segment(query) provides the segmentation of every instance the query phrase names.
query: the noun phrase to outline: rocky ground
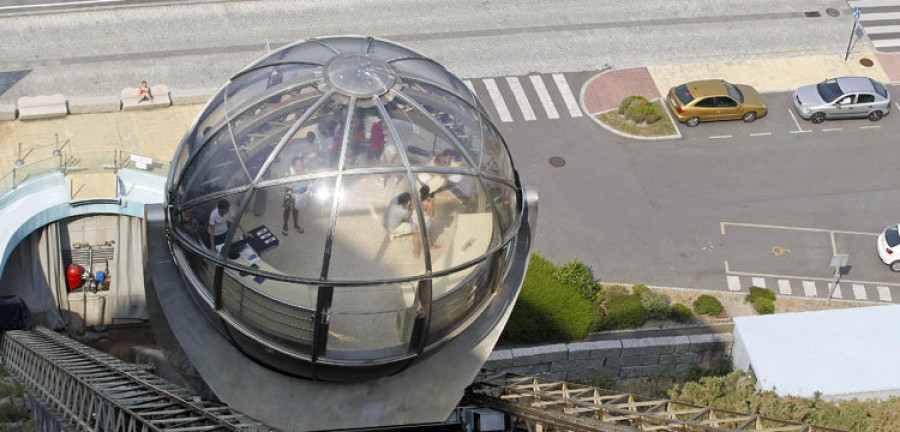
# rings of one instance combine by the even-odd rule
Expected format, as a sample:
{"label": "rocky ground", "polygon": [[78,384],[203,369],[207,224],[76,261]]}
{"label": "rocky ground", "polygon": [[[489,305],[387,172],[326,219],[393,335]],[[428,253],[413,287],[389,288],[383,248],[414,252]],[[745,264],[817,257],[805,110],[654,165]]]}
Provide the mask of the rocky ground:
{"label": "rocky ground", "polygon": [[35,422],[31,418],[30,410],[26,407],[24,398],[25,388],[16,382],[9,374],[3,365],[0,365],[0,432],[33,432],[37,430]]}

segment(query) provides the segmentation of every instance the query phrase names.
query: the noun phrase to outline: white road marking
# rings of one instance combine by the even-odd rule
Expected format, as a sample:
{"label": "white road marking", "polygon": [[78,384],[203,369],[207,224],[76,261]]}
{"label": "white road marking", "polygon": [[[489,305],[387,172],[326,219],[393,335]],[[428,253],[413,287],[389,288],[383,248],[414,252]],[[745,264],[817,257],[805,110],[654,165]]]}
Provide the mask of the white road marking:
{"label": "white road marking", "polygon": [[817,293],[815,282],[809,281],[802,281],[802,283],[804,291],[804,295],[808,297],[814,297],[818,294]]}
{"label": "white road marking", "polygon": [[741,288],[740,283],[740,279],[738,276],[734,276],[728,275],[730,276],[726,276],[727,284],[729,290],[732,291],[740,291]]}
{"label": "white road marking", "polygon": [[811,132],[808,130],[804,130],[801,126],[797,119],[794,115],[792,110],[788,109],[788,111],[798,130],[797,131],[793,131],[790,133],[796,133]]}
{"label": "white road marking", "polygon": [[879,286],[875,289],[877,289],[879,296],[879,298],[883,301],[888,302],[892,302],[892,298],[891,293],[888,287],[884,286]]}
{"label": "white road marking", "polygon": [[517,77],[506,77],[506,80],[526,121],[532,121],[536,120],[535,115],[522,86]]}
{"label": "white road marking", "polygon": [[718,139],[731,138],[734,136],[730,135],[719,135],[717,136],[709,136],[710,139]]}
{"label": "white road marking", "polygon": [[848,0],[848,4],[851,6],[857,6],[861,8],[871,7],[890,6],[897,6],[897,0]]}
{"label": "white road marking", "polygon": [[24,5],[4,6],[0,7],[0,10],[8,10],[28,8],[42,8],[58,6],[83,5],[113,3],[122,3],[130,0],[82,0],[84,1],[63,2],[29,5]]}
{"label": "white road marking", "polygon": [[513,120],[501,93],[495,82],[492,78],[487,78],[483,80],[486,87],[500,118],[501,122],[512,122]]}
{"label": "white road marking", "polygon": [[790,131],[789,133],[793,134],[802,133],[808,133],[813,132],[810,130],[801,130],[797,131]]}
{"label": "white road marking", "polygon": [[825,128],[827,129],[822,129],[823,132],[827,132],[840,131],[844,129],[842,128]]}
{"label": "white road marking", "polygon": [[830,282],[826,285],[828,285],[829,292],[832,292],[831,290],[834,289],[832,294],[830,298],[843,299],[842,292],[840,284],[839,283],[837,287],[834,287],[834,283]]}
{"label": "white road marking", "polygon": [[858,128],[863,129],[873,129],[882,127],[878,125],[875,125],[871,126],[861,126]]}
{"label": "white road marking", "polygon": [[751,284],[754,286],[762,288],[766,288],[766,283],[765,278],[759,277],[752,277],[751,280]]}
{"label": "white road marking", "polygon": [[792,293],[791,283],[790,280],[783,279],[779,279],[778,282],[779,290],[780,294],[785,295],[791,295]]}
{"label": "white road marking", "polygon": [[[884,25],[886,26],[881,26],[865,27],[865,32],[870,35],[876,34],[893,33],[900,33],[900,25]],[[894,6],[896,6],[896,0],[891,0],[895,2]]]}
{"label": "white road marking", "polygon": [[568,109],[570,116],[574,118],[581,117],[582,113],[580,109],[577,101],[570,89],[570,88],[563,74],[553,74],[552,77]]}
{"label": "white road marking", "polygon": [[546,87],[541,76],[539,75],[532,75],[529,77],[538,96],[549,119],[558,119],[559,115]]}
{"label": "white road marking", "polygon": [[816,232],[832,233],[854,235],[873,236],[877,237],[881,233],[869,233],[852,231],[827,229],[817,228],[797,227],[783,226],[779,225],[746,223],[734,222],[720,222],[720,226],[722,234],[725,235],[725,226],[728,225],[744,227],[757,228],[779,229],[803,231]]}
{"label": "white road marking", "polygon": [[860,22],[864,24],[864,23],[868,21],[885,20],[895,20],[900,19],[900,12],[886,12],[876,13],[868,12],[861,15]]}
{"label": "white road marking", "polygon": [[877,48],[885,48],[896,47],[900,46],[900,40],[892,39],[883,39],[881,40],[872,40],[873,45]]}
{"label": "white road marking", "polygon": [[763,133],[752,133],[749,135],[750,137],[767,136],[772,135],[772,133],[770,132],[767,132]]}
{"label": "white road marking", "polygon": [[472,93],[476,93],[475,90],[473,83],[469,80],[463,80],[464,83],[469,89]]}
{"label": "white road marking", "polygon": [[860,284],[853,284],[852,287],[853,292],[856,299],[863,300],[867,300],[867,294],[864,286]]}

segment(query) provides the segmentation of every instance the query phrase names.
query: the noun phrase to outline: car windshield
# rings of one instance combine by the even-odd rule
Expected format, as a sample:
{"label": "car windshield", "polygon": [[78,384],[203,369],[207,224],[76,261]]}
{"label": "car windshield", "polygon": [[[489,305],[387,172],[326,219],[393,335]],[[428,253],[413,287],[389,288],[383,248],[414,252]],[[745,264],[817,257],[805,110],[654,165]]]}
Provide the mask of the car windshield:
{"label": "car windshield", "polygon": [[723,81],[724,86],[725,86],[728,93],[731,97],[741,103],[745,102],[744,101],[744,96],[737,87],[729,83]]}
{"label": "car windshield", "polygon": [[686,105],[687,104],[694,100],[694,96],[690,92],[686,84],[684,84],[675,88],[675,94],[682,103]]}
{"label": "car windshield", "polygon": [[818,93],[824,101],[828,102],[832,102],[844,94],[835,80],[829,80],[817,84]]}
{"label": "car windshield", "polygon": [[873,80],[871,80],[875,90],[879,95],[886,99],[888,96],[887,90],[884,85],[877,81]]}
{"label": "car windshield", "polygon": [[893,225],[895,226],[890,227],[885,230],[885,238],[887,243],[889,247],[896,247],[900,242],[900,232],[898,232],[898,225]]}

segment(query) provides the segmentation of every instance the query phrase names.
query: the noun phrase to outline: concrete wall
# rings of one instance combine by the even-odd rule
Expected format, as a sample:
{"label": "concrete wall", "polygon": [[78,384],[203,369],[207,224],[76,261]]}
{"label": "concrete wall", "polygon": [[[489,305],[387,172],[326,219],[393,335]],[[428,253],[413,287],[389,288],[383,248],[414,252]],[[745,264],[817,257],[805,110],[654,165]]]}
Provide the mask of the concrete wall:
{"label": "concrete wall", "polygon": [[548,345],[533,347],[494,350],[484,367],[490,370],[511,372],[545,377],[564,381],[590,383],[592,379],[606,375],[612,378],[634,378],[686,372],[695,366],[706,367],[717,367],[721,361],[729,359],[733,341],[732,334],[725,334],[658,337]]}

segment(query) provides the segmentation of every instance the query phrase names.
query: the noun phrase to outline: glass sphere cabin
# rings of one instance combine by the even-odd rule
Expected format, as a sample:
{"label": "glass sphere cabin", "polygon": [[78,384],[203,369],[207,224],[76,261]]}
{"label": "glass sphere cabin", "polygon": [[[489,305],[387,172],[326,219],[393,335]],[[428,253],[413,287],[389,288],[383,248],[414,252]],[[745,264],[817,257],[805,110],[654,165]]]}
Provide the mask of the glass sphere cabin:
{"label": "glass sphere cabin", "polygon": [[306,40],[275,51],[237,73],[212,97],[181,142],[168,180],[167,213],[172,250],[196,301],[215,325],[247,355],[270,367],[292,375],[332,381],[359,381],[398,372],[419,356],[432,355],[479,317],[492,300],[509,265],[508,255],[522,218],[522,189],[505,143],[470,88],[439,64],[407,48],[383,40],[361,37],[332,37]]}

